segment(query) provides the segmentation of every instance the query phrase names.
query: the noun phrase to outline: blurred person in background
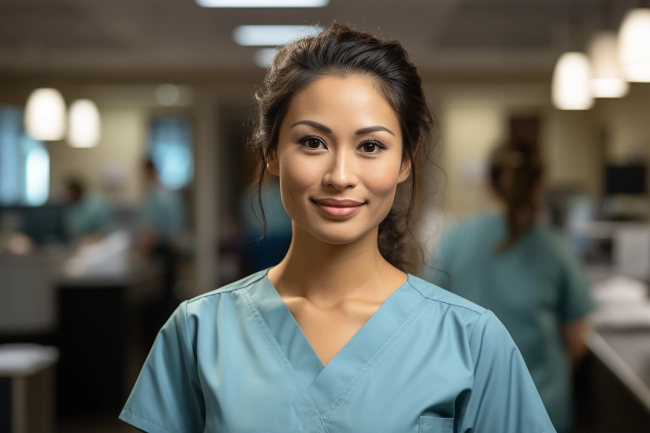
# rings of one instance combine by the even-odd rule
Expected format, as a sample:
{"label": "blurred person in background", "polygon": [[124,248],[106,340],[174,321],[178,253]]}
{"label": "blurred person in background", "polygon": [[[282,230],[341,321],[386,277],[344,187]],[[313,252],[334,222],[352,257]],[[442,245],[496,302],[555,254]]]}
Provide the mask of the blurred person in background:
{"label": "blurred person in background", "polygon": [[75,177],[69,179],[66,184],[68,205],[65,211],[65,222],[67,234],[70,240],[77,242],[92,242],[100,239],[115,227],[115,218],[113,210],[108,202],[104,198],[97,194],[92,194],[88,192],[84,181],[79,178]]}
{"label": "blurred person in background", "polygon": [[185,204],[179,192],[167,189],[161,184],[157,170],[152,160],[146,160],[143,165],[143,173],[147,186],[147,191],[141,208],[139,220],[139,228],[136,240],[136,252],[159,262],[162,268],[162,298],[154,314],[158,318],[153,322],[160,325],[177,305],[178,301],[174,291],[174,287],[178,279],[179,254],[181,245],[181,240],[186,227],[186,211]]}
{"label": "blurred person in background", "polygon": [[284,259],[276,266],[182,303],[159,333],[120,418],[146,432],[374,432],[551,433],[555,431],[522,358],[504,327],[491,312],[407,273],[407,254],[412,240],[406,232],[416,201],[417,180],[433,120],[426,103],[420,77],[400,42],[381,39],[336,23],[318,33],[285,45],[276,56],[257,95],[260,120],[251,141],[259,157],[258,186],[263,186],[266,173],[278,176],[283,204],[292,220],[292,242]]}
{"label": "blurred person in background", "polygon": [[485,214],[451,228],[443,235],[428,273],[432,282],[492,311],[505,325],[521,352],[557,431],[561,433],[569,432],[572,425],[572,411],[571,368],[587,353],[585,338],[589,328],[586,318],[594,307],[586,279],[578,259],[569,244],[557,231],[536,222],[542,200],[543,164],[536,147],[521,143],[499,146],[492,154],[490,170],[490,188],[496,198],[498,211]]}
{"label": "blurred person in background", "polygon": [[240,214],[244,223],[246,254],[251,266],[251,271],[255,272],[278,264],[284,257],[291,243],[291,220],[282,203],[279,181],[271,179],[262,188],[259,198],[251,198],[249,190],[244,193],[240,201]]}

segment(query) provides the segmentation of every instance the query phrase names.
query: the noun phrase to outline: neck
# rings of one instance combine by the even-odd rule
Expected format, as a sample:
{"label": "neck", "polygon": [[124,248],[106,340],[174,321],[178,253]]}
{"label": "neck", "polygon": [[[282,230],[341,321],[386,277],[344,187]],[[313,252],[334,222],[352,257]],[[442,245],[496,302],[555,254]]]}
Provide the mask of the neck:
{"label": "neck", "polygon": [[391,265],[380,254],[377,241],[378,227],[355,241],[347,244],[333,244],[321,241],[302,229],[294,221],[292,242],[287,254],[281,263],[269,271],[269,277],[282,296],[299,296],[333,302],[347,298],[368,295],[386,298],[385,292],[394,290],[406,280],[404,273]]}

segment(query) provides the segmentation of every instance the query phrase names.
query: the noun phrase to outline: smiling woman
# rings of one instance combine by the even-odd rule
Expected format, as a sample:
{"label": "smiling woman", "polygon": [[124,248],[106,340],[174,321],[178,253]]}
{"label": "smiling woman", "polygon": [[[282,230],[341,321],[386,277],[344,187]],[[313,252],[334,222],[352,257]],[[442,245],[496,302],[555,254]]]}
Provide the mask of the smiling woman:
{"label": "smiling woman", "polygon": [[[521,356],[502,324],[488,311],[405,272],[408,241],[405,232],[415,201],[419,162],[433,122],[423,95],[420,78],[401,44],[335,24],[319,34],[303,38],[280,49],[258,96],[260,117],[252,142],[260,158],[258,186],[262,187],[267,172],[279,178],[282,202],[292,220],[292,244],[280,264],[227,286],[182,303],[159,334],[120,418],[146,432],[378,432],[549,433],[554,431]],[[408,187],[405,203],[398,202],[398,188]]]}

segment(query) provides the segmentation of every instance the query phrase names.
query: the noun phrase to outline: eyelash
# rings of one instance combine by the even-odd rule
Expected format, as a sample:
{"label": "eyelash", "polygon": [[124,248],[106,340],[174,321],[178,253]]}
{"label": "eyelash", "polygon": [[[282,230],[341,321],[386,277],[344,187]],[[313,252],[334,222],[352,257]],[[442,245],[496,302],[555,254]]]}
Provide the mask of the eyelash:
{"label": "eyelash", "polygon": [[[324,147],[325,145],[324,141],[318,137],[313,135],[305,135],[298,140],[298,143],[305,146],[307,142],[312,139],[319,141]],[[363,142],[357,147],[360,148],[367,144],[371,144],[376,146],[383,151],[388,149],[381,142],[374,140],[367,140]],[[379,153],[377,152],[363,152],[370,154]],[[317,149],[311,149],[314,150],[319,150]]]}

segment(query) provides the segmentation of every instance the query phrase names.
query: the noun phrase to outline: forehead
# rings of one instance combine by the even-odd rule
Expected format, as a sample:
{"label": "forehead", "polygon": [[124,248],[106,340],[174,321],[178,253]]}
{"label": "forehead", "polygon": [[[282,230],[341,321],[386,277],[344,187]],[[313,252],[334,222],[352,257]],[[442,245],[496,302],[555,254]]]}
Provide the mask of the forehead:
{"label": "forehead", "polygon": [[371,125],[382,125],[399,134],[399,122],[397,114],[379,90],[377,85],[373,78],[359,75],[340,76],[334,75],[327,75],[311,83],[295,95],[292,99],[284,123],[292,124],[296,121],[305,119],[317,121],[326,125],[334,130],[349,128],[357,129]]}

